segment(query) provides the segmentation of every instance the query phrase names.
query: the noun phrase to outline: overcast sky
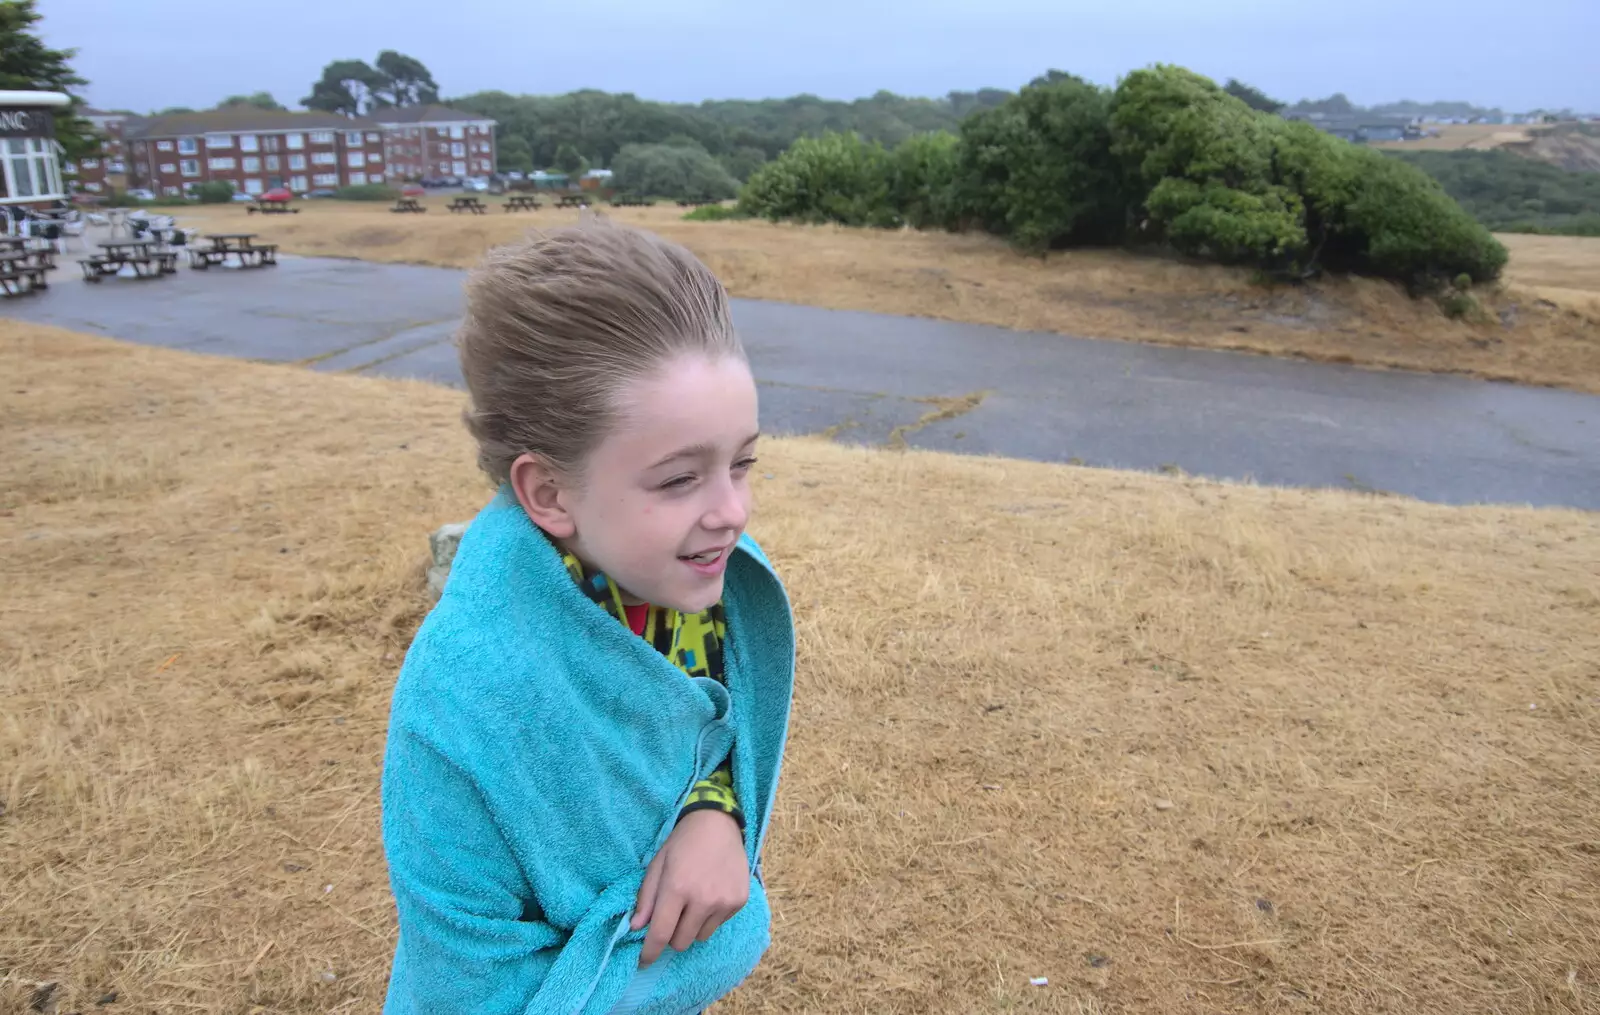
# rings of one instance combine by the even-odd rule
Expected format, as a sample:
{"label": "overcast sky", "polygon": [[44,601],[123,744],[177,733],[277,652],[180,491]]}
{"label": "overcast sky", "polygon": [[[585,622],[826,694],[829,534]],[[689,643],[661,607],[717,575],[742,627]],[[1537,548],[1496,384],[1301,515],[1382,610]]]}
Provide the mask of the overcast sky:
{"label": "overcast sky", "polygon": [[1600,111],[1600,0],[1350,0],[1335,3],[1288,0],[818,0],[796,4],[765,0],[615,0],[561,4],[522,0],[294,0],[233,4],[209,0],[39,0],[44,36],[53,47],[73,47],[93,105],[146,111],[167,106],[207,107],[229,94],[265,90],[295,107],[325,64],[337,58],[373,59],[385,47],[415,56],[429,66],[446,97],[482,90],[551,94],[589,87],[672,101],[785,96],[805,92],[832,98],[857,98],[881,89],[930,96],[988,86],[1014,89],[1047,68],[1060,68],[1108,85],[1129,70],[1160,61],[1181,64],[1221,80],[1234,75],[1288,101],[1342,91],[1360,105],[1405,98],[1462,100],[1516,111],[1544,107]]}

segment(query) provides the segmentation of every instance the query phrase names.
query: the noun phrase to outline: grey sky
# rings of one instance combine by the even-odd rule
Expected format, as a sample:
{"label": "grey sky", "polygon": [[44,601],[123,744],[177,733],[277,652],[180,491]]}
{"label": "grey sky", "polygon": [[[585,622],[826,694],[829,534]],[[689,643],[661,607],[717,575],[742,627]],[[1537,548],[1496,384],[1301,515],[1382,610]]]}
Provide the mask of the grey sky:
{"label": "grey sky", "polygon": [[1103,83],[1150,62],[1179,63],[1221,80],[1235,75],[1286,101],[1343,91],[1360,105],[1397,99],[1459,99],[1515,111],[1548,106],[1600,111],[1600,0],[1348,0],[1341,4],[1269,0],[1104,0],[1094,3],[1035,0],[815,0],[805,3],[609,0],[586,4],[477,0],[286,0],[234,6],[211,0],[40,0],[44,36],[51,45],[79,48],[78,66],[94,105],[141,110],[178,105],[204,108],[230,94],[264,89],[294,107],[327,62],[339,58],[373,59],[385,47],[417,57],[431,68],[446,97],[484,89],[546,94],[590,87],[673,101],[784,96],[804,92],[853,99],[881,89],[921,96],[992,86],[1014,89],[1047,68],[1060,68]]}

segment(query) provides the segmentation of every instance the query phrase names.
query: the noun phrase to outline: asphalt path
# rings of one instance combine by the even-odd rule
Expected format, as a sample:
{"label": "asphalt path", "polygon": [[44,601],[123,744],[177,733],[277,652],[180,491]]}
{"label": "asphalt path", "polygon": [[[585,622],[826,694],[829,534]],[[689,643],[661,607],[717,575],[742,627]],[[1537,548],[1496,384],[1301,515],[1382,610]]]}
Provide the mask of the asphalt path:
{"label": "asphalt path", "polygon": [[[734,314],[760,387],[763,429],[775,433],[826,433],[841,441],[908,446],[1097,466],[1186,473],[1278,485],[1340,488],[1400,494],[1447,503],[1523,503],[1600,509],[1600,396],[1417,373],[1371,370],[1226,352],[1170,348],[948,322],[735,299]],[[417,378],[459,387],[460,375],[450,338],[461,312],[464,271],[333,259],[284,257],[277,269],[191,271],[157,280],[112,279],[90,286],[61,272],[48,294],[4,304],[4,315],[137,342],[218,355],[303,364],[312,369]]]}

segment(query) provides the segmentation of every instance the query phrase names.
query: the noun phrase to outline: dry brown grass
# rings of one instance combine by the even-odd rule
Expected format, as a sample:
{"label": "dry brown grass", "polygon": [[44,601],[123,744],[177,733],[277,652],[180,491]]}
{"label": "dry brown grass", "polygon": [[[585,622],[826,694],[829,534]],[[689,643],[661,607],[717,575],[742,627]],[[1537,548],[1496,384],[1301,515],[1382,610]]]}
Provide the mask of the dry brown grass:
{"label": "dry brown grass", "polygon": [[[1520,291],[1482,293],[1491,315],[1482,323],[1448,320],[1431,300],[1412,300],[1392,284],[1363,279],[1333,281],[1296,288],[1267,288],[1251,283],[1249,272],[1101,250],[1061,252],[1045,258],[1022,256],[991,236],[778,225],[759,222],[687,223],[675,205],[643,209],[607,209],[605,213],[681,242],[703,259],[735,295],[834,308],[921,316],[1079,335],[1295,356],[1333,362],[1448,372],[1600,392],[1600,313],[1589,304],[1545,306]],[[451,215],[434,196],[427,215],[395,215],[381,205],[309,201],[298,216],[254,217],[236,205],[194,209],[185,217],[203,228],[252,229],[295,253],[470,268],[490,246],[511,241],[537,225],[575,222],[579,213],[546,208],[535,214],[505,214],[497,208],[483,217]],[[1600,288],[1600,240],[1578,240],[1587,246],[1582,271],[1589,287]],[[1516,305],[1507,327],[1494,314]],[[1539,269],[1528,269],[1528,283],[1538,285]]]}
{"label": "dry brown grass", "polygon": [[1425,128],[1435,135],[1410,141],[1374,143],[1371,147],[1401,150],[1484,150],[1525,143],[1545,128],[1538,125],[1464,124],[1432,124]]}
{"label": "dry brown grass", "polygon": [[[776,944],[760,971],[720,1012],[1058,1012],[1592,1013],[1600,1009],[1600,524],[1581,512],[1439,506],[1329,492],[1312,493],[796,440],[770,441],[761,455],[757,530],[787,578],[798,611],[800,659],[792,739],[769,852]],[[391,681],[421,613],[425,536],[437,523],[469,517],[484,499],[450,389],[211,359],[0,321],[0,553],[7,563],[0,612],[0,1010],[16,1011],[48,980],[66,1013],[117,991],[116,1013],[376,1011],[395,929],[378,834],[378,776]]]}

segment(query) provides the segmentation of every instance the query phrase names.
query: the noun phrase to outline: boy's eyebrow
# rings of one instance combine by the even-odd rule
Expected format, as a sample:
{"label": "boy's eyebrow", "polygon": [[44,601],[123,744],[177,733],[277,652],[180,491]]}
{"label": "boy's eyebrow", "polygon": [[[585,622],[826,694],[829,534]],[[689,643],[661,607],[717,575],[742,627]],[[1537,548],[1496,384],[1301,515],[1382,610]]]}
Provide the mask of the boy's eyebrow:
{"label": "boy's eyebrow", "polygon": [[[657,468],[683,458],[690,458],[708,455],[716,450],[713,445],[705,443],[697,443],[676,450],[651,465],[649,468]],[[759,430],[741,442],[739,446],[744,447],[756,442],[760,436]]]}

